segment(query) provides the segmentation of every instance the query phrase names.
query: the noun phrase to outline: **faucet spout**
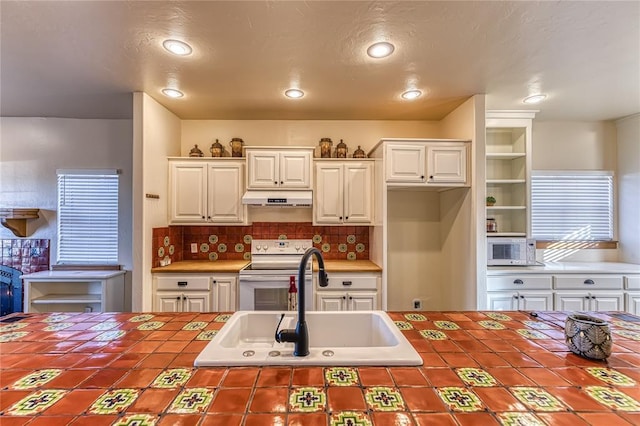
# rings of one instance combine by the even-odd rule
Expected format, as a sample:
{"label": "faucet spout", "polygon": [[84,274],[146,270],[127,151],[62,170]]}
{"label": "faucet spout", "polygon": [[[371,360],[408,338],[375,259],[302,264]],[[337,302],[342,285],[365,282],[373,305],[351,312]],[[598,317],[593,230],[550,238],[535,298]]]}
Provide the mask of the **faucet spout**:
{"label": "faucet spout", "polygon": [[318,261],[319,271],[319,284],[322,288],[327,286],[327,279],[324,267],[324,260],[320,251],[313,246],[306,250],[301,259],[298,270],[298,318],[295,330],[289,329],[280,330],[276,335],[276,342],[291,342],[295,343],[293,355],[302,357],[309,355],[309,338],[305,315],[305,270],[311,256],[315,255]]}

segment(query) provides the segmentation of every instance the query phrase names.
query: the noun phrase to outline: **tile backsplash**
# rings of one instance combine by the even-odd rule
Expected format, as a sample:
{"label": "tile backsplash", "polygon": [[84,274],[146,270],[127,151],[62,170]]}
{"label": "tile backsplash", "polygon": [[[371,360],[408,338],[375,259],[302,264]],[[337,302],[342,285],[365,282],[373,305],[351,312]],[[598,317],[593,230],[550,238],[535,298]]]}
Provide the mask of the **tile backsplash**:
{"label": "tile backsplash", "polygon": [[1,248],[0,255],[0,264],[19,270],[24,274],[37,272],[49,269],[50,255],[50,240],[46,239],[0,239],[0,244]]}
{"label": "tile backsplash", "polygon": [[[314,226],[310,223],[291,223],[285,224],[269,222],[255,222],[249,226],[172,226],[153,229],[153,267],[160,266],[160,261],[168,257],[173,262],[184,260],[250,260],[251,239],[308,239],[313,241],[314,246],[321,250],[325,259],[369,259],[369,226]],[[191,244],[196,244],[197,253],[191,253]]]}

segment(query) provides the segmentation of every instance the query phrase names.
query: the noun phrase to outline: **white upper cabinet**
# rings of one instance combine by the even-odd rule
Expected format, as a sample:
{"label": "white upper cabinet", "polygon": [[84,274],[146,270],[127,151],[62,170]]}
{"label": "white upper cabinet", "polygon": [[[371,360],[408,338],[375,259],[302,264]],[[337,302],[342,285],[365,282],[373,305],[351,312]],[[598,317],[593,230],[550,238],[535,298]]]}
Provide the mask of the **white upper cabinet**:
{"label": "white upper cabinet", "polygon": [[386,141],[385,152],[385,175],[388,186],[427,186],[442,187],[469,186],[467,179],[467,171],[468,165],[467,154],[468,144],[464,141],[431,141],[419,140],[409,141]]}
{"label": "white upper cabinet", "polygon": [[246,207],[242,205],[241,200],[244,190],[244,162],[232,160],[187,160],[183,159],[178,161],[169,160],[169,219],[171,224],[199,224],[206,223],[229,224],[246,224]]}
{"label": "white upper cabinet", "polygon": [[314,221],[318,224],[372,224],[373,198],[373,161],[329,161],[316,160],[316,172],[314,198]]}
{"label": "white upper cabinet", "polygon": [[313,148],[282,149],[260,148],[251,147],[245,149],[248,164],[247,173],[247,189],[311,189],[311,169]]}

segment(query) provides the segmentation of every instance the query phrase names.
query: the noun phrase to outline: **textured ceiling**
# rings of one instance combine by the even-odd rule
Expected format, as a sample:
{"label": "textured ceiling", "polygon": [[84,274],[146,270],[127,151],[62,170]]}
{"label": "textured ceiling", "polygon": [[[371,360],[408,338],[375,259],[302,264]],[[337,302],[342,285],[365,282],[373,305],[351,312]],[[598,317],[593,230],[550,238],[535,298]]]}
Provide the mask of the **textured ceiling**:
{"label": "textured ceiling", "polygon": [[[546,101],[533,107],[542,119],[583,120],[612,119],[640,112],[640,2],[478,2],[260,1],[208,2],[94,1],[0,2],[0,112],[2,116],[44,116],[90,118],[123,118],[132,116],[132,91],[144,91],[183,119],[439,119],[473,94],[486,94],[489,109],[526,109],[521,100],[530,93],[539,91],[549,94]],[[189,41],[195,52],[187,58],[170,57],[160,46],[165,37]],[[394,42],[397,51],[390,58],[373,60],[364,53],[370,43],[383,40]],[[401,101],[399,93],[414,86],[427,94],[413,102]],[[167,99],[159,91],[169,85],[185,92],[183,99]],[[307,95],[295,101],[281,95],[289,87],[300,87]]]}

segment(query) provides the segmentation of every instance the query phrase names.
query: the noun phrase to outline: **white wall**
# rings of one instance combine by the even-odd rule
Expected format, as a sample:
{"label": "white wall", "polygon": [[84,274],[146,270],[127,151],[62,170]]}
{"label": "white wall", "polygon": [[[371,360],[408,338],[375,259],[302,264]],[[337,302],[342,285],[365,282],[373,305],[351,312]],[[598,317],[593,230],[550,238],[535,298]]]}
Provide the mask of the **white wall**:
{"label": "white wall", "polygon": [[[181,124],[180,119],[145,93],[136,92],[134,96],[134,139],[133,160],[136,167],[134,178],[134,228],[135,232],[133,241],[134,251],[134,263],[132,295],[132,311],[152,311],[152,278],[151,274],[152,260],[152,228],[168,226],[168,162],[167,157],[180,155],[180,138]],[[158,195],[160,198],[147,198],[145,194]]]}
{"label": "white wall", "polygon": [[640,113],[616,122],[617,132],[617,141],[618,165],[617,172],[618,194],[618,213],[620,252],[619,261],[640,264]]}
{"label": "white wall", "polygon": [[[126,270],[133,268],[132,247],[132,120],[117,120],[1,117],[0,122],[0,205],[4,207],[25,208],[39,208],[40,219],[28,221],[28,238],[51,239],[51,263],[55,264],[57,257],[57,169],[108,168],[121,170],[119,201],[119,261]],[[16,238],[7,228],[0,227],[0,238]]]}

